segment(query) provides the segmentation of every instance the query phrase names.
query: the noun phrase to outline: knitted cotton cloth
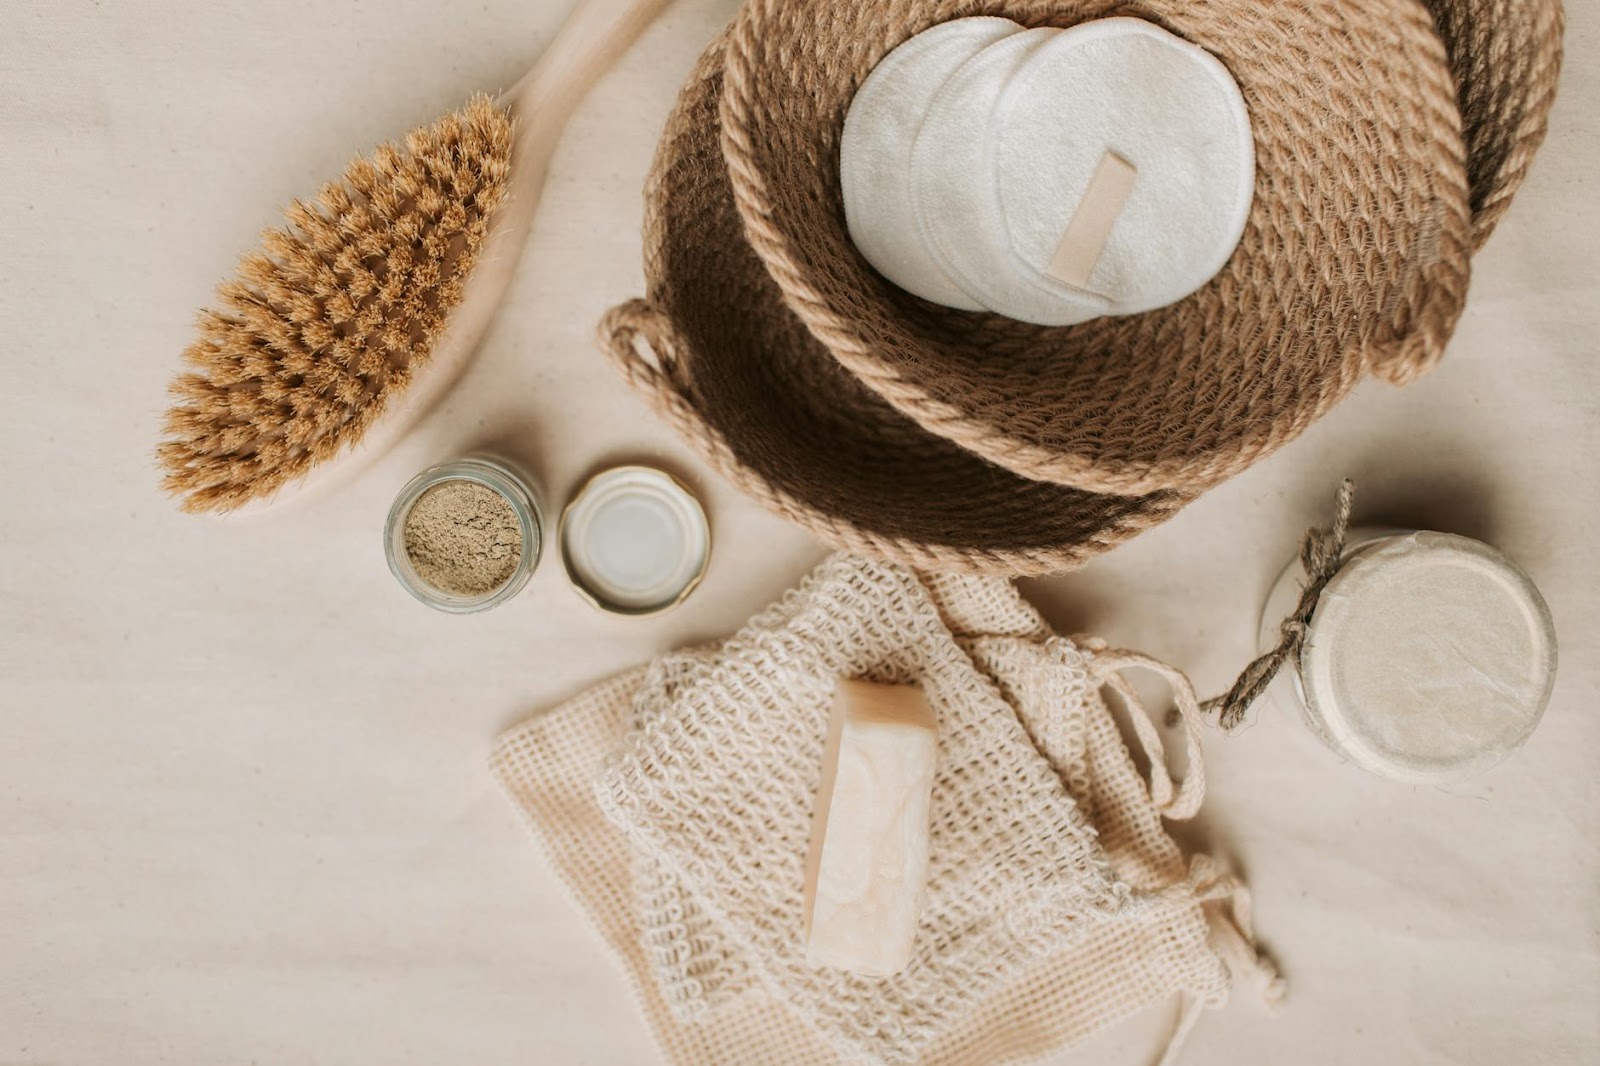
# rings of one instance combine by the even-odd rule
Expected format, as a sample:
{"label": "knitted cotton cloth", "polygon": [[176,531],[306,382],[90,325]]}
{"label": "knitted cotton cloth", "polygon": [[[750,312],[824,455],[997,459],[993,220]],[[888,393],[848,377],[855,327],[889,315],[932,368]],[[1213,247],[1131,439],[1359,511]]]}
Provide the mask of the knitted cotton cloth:
{"label": "knitted cotton cloth", "polygon": [[[1099,689],[1107,684],[1127,692],[1116,671],[1148,661],[1055,637],[1009,583],[996,577],[916,577],[947,633],[1007,704],[997,713],[1014,719],[1095,829],[1115,882],[1129,885],[1137,898],[1110,919],[1086,922],[1080,935],[1027,960],[974,997],[912,1056],[929,1065],[1033,1063],[1175,993],[1183,993],[1191,1022],[1198,1006],[1219,1006],[1228,996],[1231,973],[1257,969],[1241,887],[1201,855],[1187,863],[1160,820],[1193,814],[1203,788],[1197,752],[1191,751],[1191,776],[1179,785],[1166,777],[1158,734],[1135,705],[1133,722],[1153,771],[1148,782],[1137,770]],[[681,1066],[809,1065],[843,1060],[837,1045],[752,972],[749,950],[731,941],[669,871],[639,856],[622,832],[608,823],[594,797],[594,783],[655,705],[644,693],[681,683],[714,660],[705,654],[659,660],[649,680],[641,667],[507,732],[497,745],[492,764],[557,874],[625,966],[664,1057]],[[654,938],[644,935],[644,903],[662,907],[660,895],[646,900],[638,889],[652,880],[686,908],[682,926]],[[667,998],[674,973],[711,981],[686,996],[699,1006],[695,1018]]]}

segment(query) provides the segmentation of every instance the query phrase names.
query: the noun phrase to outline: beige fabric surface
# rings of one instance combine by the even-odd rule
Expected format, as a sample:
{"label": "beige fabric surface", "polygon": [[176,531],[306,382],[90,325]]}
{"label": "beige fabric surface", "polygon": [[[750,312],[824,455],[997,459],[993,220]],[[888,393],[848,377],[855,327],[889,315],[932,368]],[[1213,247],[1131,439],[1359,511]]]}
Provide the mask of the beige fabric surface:
{"label": "beige fabric surface", "polygon": [[[158,495],[152,451],[169,381],[201,305],[287,201],[339,173],[352,155],[514,79],[554,31],[565,0],[199,3],[14,0],[0,6],[0,815],[0,1063],[87,1066],[454,1063],[643,1066],[659,1061],[621,969],[567,899],[483,765],[493,738],[510,726],[662,651],[726,635],[815,566],[822,548],[740,498],[695,463],[593,348],[602,312],[640,291],[641,185],[673,92],[733,9],[732,0],[677,0],[583,107],[562,146],[505,310],[461,386],[393,453],[335,499],[260,525],[184,517]],[[1201,1018],[1184,1065],[1590,1066],[1600,1048],[1600,599],[1593,530],[1600,513],[1600,300],[1600,4],[1569,3],[1568,59],[1550,136],[1513,206],[1479,255],[1465,314],[1441,366],[1405,390],[1368,382],[1297,442],[1081,572],[1027,588],[1059,632],[1092,632],[1184,667],[1210,696],[1254,653],[1256,618],[1268,588],[1347,473],[1359,482],[1356,521],[1430,526],[1485,538],[1518,559],[1547,594],[1563,646],[1547,719],[1518,756],[1480,779],[1443,791],[1391,785],[1336,762],[1294,721],[1263,714],[1236,737],[1208,737],[1206,809],[1180,832],[1184,849],[1219,854],[1256,892],[1258,931],[1292,985],[1289,1009],[1271,1018],[1248,997]],[[392,495],[420,468],[486,442],[500,442],[532,462],[553,505],[605,459],[648,458],[674,466],[706,497],[716,539],[707,579],[680,610],[648,621],[598,615],[565,586],[558,560],[547,557],[520,598],[480,618],[447,618],[414,605],[384,569],[379,532]],[[1092,1039],[1056,1066],[1146,1066],[1173,1025],[1166,1003]]]}

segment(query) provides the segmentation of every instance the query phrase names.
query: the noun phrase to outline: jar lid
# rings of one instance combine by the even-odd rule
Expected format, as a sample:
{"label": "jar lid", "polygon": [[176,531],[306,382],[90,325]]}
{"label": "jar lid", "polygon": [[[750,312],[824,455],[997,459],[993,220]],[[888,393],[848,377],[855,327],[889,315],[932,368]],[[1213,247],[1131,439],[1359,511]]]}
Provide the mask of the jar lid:
{"label": "jar lid", "polygon": [[710,553],[709,525],[704,510],[688,489],[662,470],[643,466],[620,466],[603,471],[589,480],[564,510],[560,529],[563,559],[571,582],[586,598],[603,609],[621,614],[644,615],[671,608],[688,596],[703,575]]}
{"label": "jar lid", "polygon": [[1308,705],[1333,742],[1364,768],[1398,780],[1429,784],[1458,779],[1490,767],[1521,745],[1539,722],[1553,686],[1557,644],[1549,609],[1529,577],[1501,552],[1469,538],[1430,531],[1381,539],[1355,552],[1329,583],[1318,602],[1301,656],[1301,676]]}

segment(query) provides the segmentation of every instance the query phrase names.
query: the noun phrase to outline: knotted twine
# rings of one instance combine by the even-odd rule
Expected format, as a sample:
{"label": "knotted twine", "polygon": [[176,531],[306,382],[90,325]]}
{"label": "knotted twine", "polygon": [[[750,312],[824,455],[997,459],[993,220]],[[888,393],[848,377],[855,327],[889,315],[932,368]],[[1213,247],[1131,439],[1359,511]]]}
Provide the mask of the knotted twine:
{"label": "knotted twine", "polygon": [[1250,663],[1225,695],[1206,701],[1201,708],[1207,713],[1218,712],[1220,725],[1229,731],[1241,724],[1248,709],[1274,679],[1285,663],[1298,659],[1308,635],[1311,619],[1323,591],[1340,567],[1353,506],[1354,483],[1346,478],[1339,488],[1334,519],[1330,528],[1324,530],[1313,528],[1307,531],[1301,545],[1300,561],[1308,576],[1295,609],[1280,625],[1280,638],[1277,645]]}

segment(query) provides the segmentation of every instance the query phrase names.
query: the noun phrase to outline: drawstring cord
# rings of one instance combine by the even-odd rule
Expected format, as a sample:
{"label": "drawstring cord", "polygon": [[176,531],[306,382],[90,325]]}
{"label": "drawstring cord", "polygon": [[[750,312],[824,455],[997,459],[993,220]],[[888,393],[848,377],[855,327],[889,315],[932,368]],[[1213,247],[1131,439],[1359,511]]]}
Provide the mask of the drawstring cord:
{"label": "drawstring cord", "polygon": [[[1189,680],[1181,671],[1135,651],[1109,649],[1103,641],[1080,639],[1076,642],[1088,653],[1091,677],[1097,685],[1113,690],[1125,704],[1132,728],[1150,764],[1149,793],[1153,807],[1165,818],[1184,819],[1195,816],[1203,799],[1206,784],[1202,746],[1202,710]],[[1246,884],[1223,870],[1215,859],[1204,854],[1192,856],[1186,877],[1155,893],[1153,898],[1181,905],[1200,904],[1210,924],[1213,945],[1235,982],[1251,977],[1261,985],[1261,997],[1271,1010],[1280,1007],[1286,995],[1286,984],[1273,963],[1258,949],[1253,926],[1252,897]],[[1178,716],[1184,728],[1188,770],[1182,782],[1174,782],[1165,760],[1165,749],[1151,714],[1123,674],[1128,669],[1144,669],[1162,677],[1173,691]],[[1157,1066],[1175,1066],[1203,1010],[1215,1004],[1192,992],[1184,992],[1178,1020]],[[1339,542],[1333,549],[1335,562],[1342,547],[1343,529],[1340,525],[1332,536]]]}
{"label": "drawstring cord", "polygon": [[[1260,996],[1270,1011],[1281,1009],[1287,995],[1287,985],[1274,964],[1259,949],[1254,935],[1251,892],[1239,879],[1224,872],[1213,857],[1198,854],[1192,858],[1188,877],[1159,892],[1158,896],[1182,904],[1200,902],[1210,922],[1214,946],[1235,982],[1251,978],[1260,986]],[[1157,1066],[1175,1066],[1204,1009],[1215,1005],[1193,992],[1183,992],[1179,1017]]]}
{"label": "drawstring cord", "polygon": [[[1149,793],[1156,810],[1167,818],[1178,820],[1191,818],[1197,813],[1203,799],[1205,787],[1200,706],[1192,685],[1186,675],[1171,666],[1137,652],[1107,649],[1102,642],[1080,640],[1078,644],[1091,652],[1090,667],[1095,683],[1116,692],[1127,708],[1131,724],[1150,765]],[[1175,784],[1166,763],[1165,749],[1152,716],[1121,671],[1135,668],[1147,670],[1161,677],[1171,688],[1185,733],[1185,745],[1188,767],[1183,782]]]}
{"label": "drawstring cord", "polygon": [[1156,1066],[1177,1066],[1182,1053],[1206,1005],[1202,999],[1193,993],[1185,991],[1182,995],[1179,1018]]}

